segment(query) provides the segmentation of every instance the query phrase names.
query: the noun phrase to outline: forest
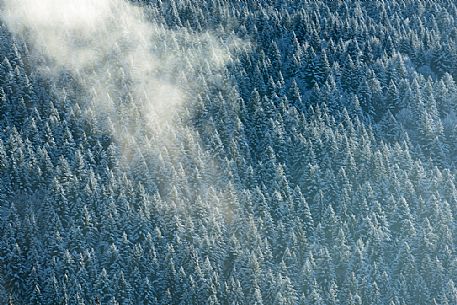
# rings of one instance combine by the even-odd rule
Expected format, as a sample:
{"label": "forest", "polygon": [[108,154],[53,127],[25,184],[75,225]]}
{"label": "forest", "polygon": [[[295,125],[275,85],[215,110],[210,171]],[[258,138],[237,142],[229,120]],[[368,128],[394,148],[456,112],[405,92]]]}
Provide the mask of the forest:
{"label": "forest", "polygon": [[451,0],[299,0],[67,0],[0,0],[0,303],[11,305],[57,304],[92,305],[167,305],[171,304],[254,305],[366,305],[457,304],[457,81],[457,3]]}

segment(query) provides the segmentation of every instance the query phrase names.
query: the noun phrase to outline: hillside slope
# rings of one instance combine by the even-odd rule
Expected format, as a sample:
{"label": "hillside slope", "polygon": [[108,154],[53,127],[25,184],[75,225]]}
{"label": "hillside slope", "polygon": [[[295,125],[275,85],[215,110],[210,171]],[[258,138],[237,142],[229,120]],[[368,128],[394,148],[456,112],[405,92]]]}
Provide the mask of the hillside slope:
{"label": "hillside slope", "polygon": [[457,157],[457,7],[453,1],[374,1],[212,0],[84,1],[58,5],[55,1],[7,0],[1,3],[0,48],[0,304],[259,304],[457,304],[457,190],[455,185]]}

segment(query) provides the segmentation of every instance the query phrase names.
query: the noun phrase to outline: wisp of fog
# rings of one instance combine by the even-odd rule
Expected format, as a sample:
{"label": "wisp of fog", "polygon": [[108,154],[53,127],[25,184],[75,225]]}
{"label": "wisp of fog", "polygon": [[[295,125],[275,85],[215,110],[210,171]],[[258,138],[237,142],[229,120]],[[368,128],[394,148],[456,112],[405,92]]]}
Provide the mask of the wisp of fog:
{"label": "wisp of fog", "polygon": [[213,73],[225,65],[230,56],[230,45],[222,47],[217,38],[207,33],[201,34],[191,34],[185,30],[170,30],[146,20],[142,7],[135,6],[123,0],[2,0],[3,4],[2,18],[12,33],[26,41],[34,54],[45,58],[45,67],[41,67],[43,73],[50,77],[56,77],[64,71],[71,74],[82,88],[82,95],[90,97],[91,102],[95,104],[96,115],[109,119],[113,126],[114,138],[121,143],[131,136],[130,132],[120,124],[118,104],[133,101],[145,118],[145,125],[152,124],[156,129],[165,126],[170,127],[177,123],[172,120],[180,107],[188,100],[182,89],[196,85],[191,77],[180,77],[180,70],[189,65],[209,69]]}

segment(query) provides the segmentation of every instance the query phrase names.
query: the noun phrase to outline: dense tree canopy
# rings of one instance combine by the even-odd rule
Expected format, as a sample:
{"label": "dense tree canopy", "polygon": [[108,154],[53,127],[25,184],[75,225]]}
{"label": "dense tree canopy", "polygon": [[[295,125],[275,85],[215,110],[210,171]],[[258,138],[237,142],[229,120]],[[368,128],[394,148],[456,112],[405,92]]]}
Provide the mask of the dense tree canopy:
{"label": "dense tree canopy", "polygon": [[[172,31],[157,48],[171,53],[183,33],[216,35],[223,45],[235,37],[243,41],[221,69],[211,69],[212,61],[197,65],[190,60],[173,75],[179,80],[194,79],[195,86],[183,86],[189,101],[177,110],[178,127],[145,125],[144,100],[130,93],[133,81],[124,75],[112,100],[116,113],[102,116],[88,94],[79,91],[89,80],[62,71],[57,78],[49,78],[36,67],[47,63],[32,53],[26,41],[11,34],[4,23],[0,27],[0,304],[25,304],[125,304],[457,304],[457,191],[456,184],[457,142],[457,7],[454,1],[307,1],[280,0],[204,1],[150,0],[136,1],[150,21]],[[115,138],[120,131],[130,137]]]}

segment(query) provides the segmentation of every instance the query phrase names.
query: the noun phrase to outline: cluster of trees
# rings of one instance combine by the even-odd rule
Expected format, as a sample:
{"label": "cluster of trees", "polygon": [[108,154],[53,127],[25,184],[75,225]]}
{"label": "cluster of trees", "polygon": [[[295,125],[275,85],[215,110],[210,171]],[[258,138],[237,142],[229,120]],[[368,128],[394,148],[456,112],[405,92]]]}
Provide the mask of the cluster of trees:
{"label": "cluster of trees", "polygon": [[[457,7],[453,1],[265,1],[140,1],[151,20],[175,31],[229,33],[249,42],[252,48],[233,56],[226,67],[216,75],[188,66],[183,73],[200,81],[198,88],[188,88],[191,99],[177,115],[184,125],[163,131],[145,127],[140,101],[130,100],[118,106],[118,120],[133,135],[122,143],[115,140],[112,129],[89,98],[81,98],[77,87],[85,80],[64,74],[57,80],[49,80],[38,72],[25,42],[11,36],[2,24],[0,33],[0,303],[16,304],[114,304],[457,304],[457,222],[456,156],[457,148],[457,69]],[[163,132],[175,142],[162,146]]]}

